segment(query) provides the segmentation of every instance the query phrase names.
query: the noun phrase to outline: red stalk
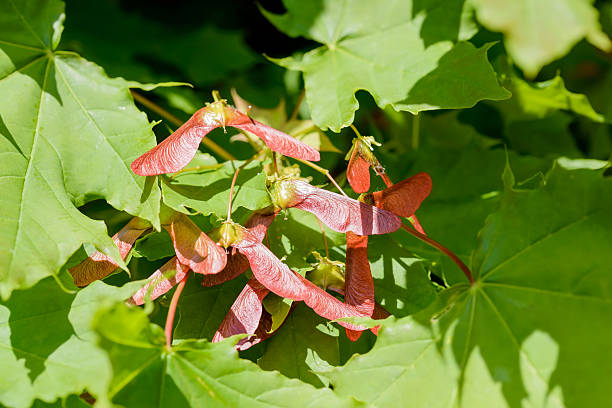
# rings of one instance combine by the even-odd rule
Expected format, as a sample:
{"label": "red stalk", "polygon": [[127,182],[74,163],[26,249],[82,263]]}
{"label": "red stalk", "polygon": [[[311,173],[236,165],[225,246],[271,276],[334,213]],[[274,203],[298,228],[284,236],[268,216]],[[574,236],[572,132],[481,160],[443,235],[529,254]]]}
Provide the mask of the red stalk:
{"label": "red stalk", "polygon": [[400,227],[417,238],[440,251],[449,257],[463,272],[469,281],[473,285],[474,281],[470,270],[465,263],[452,252],[441,244],[425,235],[417,231],[413,228],[404,224]]}
{"label": "red stalk", "polygon": [[183,290],[190,273],[190,271],[188,271],[184,278],[180,281],[173,295],[170,306],[169,308],[165,326],[166,345],[169,350],[172,344],[172,338],[173,326],[176,310],[178,303],[179,298]]}

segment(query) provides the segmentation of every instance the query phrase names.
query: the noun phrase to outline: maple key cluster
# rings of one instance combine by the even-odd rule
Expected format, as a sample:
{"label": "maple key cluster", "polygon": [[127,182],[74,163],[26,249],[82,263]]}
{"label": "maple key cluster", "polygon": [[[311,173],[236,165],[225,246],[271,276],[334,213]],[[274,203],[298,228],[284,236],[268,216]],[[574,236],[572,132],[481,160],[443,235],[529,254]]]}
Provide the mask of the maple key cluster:
{"label": "maple key cluster", "polygon": [[[371,140],[358,135],[349,154],[348,181],[357,192],[364,193],[369,189],[369,166],[389,184],[386,190],[361,195],[359,200],[318,188],[294,176],[279,176],[274,156],[275,172],[268,180],[268,190],[274,206],[254,212],[244,226],[231,221],[231,197],[238,170],[235,175],[230,192],[227,221],[206,235],[185,215],[162,205],[161,224],[171,237],[176,255],[150,276],[146,284],[129,299],[129,303],[139,305],[163,295],[176,285],[178,295],[191,271],[201,275],[203,286],[214,286],[235,278],[245,272],[252,275],[214,336],[214,342],[236,334],[248,334],[236,346],[243,350],[270,336],[279,325],[272,325],[272,317],[262,305],[267,296],[304,302],[319,315],[331,320],[354,317],[386,318],[389,314],[374,300],[374,285],[367,256],[368,235],[391,233],[404,226],[399,217],[412,217],[411,222],[422,232],[414,213],[431,191],[431,178],[423,172],[393,186],[371,152]],[[130,167],[136,174],[147,176],[178,172],[193,159],[203,137],[214,128],[230,126],[255,134],[274,152],[301,160],[320,160],[319,151],[282,132],[261,123],[227,105],[224,100],[218,100],[196,112],[188,121],[164,141],[134,161]],[[347,235],[346,265],[344,271],[339,263],[320,256],[318,264],[312,272],[306,275],[310,280],[293,271],[262,243],[268,228],[279,212],[288,208],[294,208],[310,212],[331,229]],[[111,273],[117,266],[112,259],[100,253],[96,253],[70,270],[78,286],[84,286]],[[124,260],[137,238],[153,228],[145,221],[135,218],[113,237]],[[354,323],[339,321],[346,328],[349,339],[356,340],[366,327]],[[166,331],[167,341],[170,346],[174,310],[171,303]],[[330,288],[344,297],[344,303],[325,290]]]}

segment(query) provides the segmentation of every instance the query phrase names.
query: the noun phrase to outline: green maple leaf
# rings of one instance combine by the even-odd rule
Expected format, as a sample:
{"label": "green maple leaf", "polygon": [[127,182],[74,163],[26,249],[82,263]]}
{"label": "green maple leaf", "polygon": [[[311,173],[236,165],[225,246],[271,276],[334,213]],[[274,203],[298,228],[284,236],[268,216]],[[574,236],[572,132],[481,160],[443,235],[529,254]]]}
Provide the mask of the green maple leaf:
{"label": "green maple leaf", "polygon": [[278,373],[265,372],[249,361],[239,359],[231,340],[215,344],[204,341],[185,341],[173,347],[169,352],[166,348],[163,331],[160,327],[151,324],[142,310],[119,305],[97,316],[96,330],[100,338],[100,344],[109,354],[113,369],[114,376],[109,388],[109,393],[115,403],[130,407],[173,406],[204,406],[209,407],[226,406],[275,407],[318,406],[356,406],[352,400],[337,397],[328,389],[317,390],[310,385],[284,377]]}
{"label": "green maple leaf", "polygon": [[571,112],[585,117],[597,122],[610,122],[610,119],[594,110],[586,95],[571,92],[566,88],[562,77],[558,75],[547,81],[531,83],[520,78],[511,72],[504,84],[512,93],[512,98],[506,101],[498,102],[493,105],[503,110],[505,119],[509,122],[528,119],[544,118],[561,110]]}
{"label": "green maple leaf", "polygon": [[[193,210],[205,215],[213,214],[220,218],[226,218],[231,182],[236,170],[244,162],[236,161],[227,161],[217,166],[216,162],[213,157],[207,154],[198,153],[194,159],[181,172],[171,177],[166,176],[162,177],[162,188],[164,203],[177,211],[188,213]],[[232,210],[243,210],[239,214],[234,213],[237,222],[245,221],[251,211],[268,207],[271,203],[266,187],[266,177],[260,162],[251,162],[239,172],[233,193]]]}
{"label": "green maple leaf", "polygon": [[273,61],[290,69],[303,71],[307,99],[313,119],[319,127],[337,132],[352,122],[359,104],[354,95],[357,90],[363,89],[371,93],[379,107],[391,105],[397,110],[405,110],[414,113],[425,110],[469,107],[483,99],[501,100],[511,95],[498,84],[494,71],[487,60],[488,45],[478,49],[468,42],[456,41],[468,39],[475,32],[468,16],[468,6],[458,1],[440,3],[435,1],[420,2],[384,0],[366,2],[354,0],[327,0],[307,5],[299,0],[284,0],[288,12],[284,15],[276,15],[262,11],[277,28],[291,36],[302,36],[320,42],[322,46],[306,53],[301,59],[290,57]]}
{"label": "green maple leaf", "polygon": [[160,191],[153,181],[134,175],[128,167],[131,161],[155,145],[155,139],[146,116],[135,108],[128,87],[140,85],[106,77],[101,68],[72,53],[54,51],[62,31],[64,4],[59,1],[27,1],[1,0],[0,5],[0,94],[5,95],[0,102],[0,188],[3,192],[0,201],[0,293],[5,299],[16,288],[30,287],[41,279],[57,272],[73,252],[83,243],[93,243],[98,249],[120,261],[118,252],[101,221],[95,221],[80,213],[76,207],[94,199],[103,198],[116,208],[146,219],[158,226]]}
{"label": "green maple leaf", "polygon": [[199,279],[189,279],[181,296],[178,305],[180,319],[177,323],[174,333],[174,339],[204,339],[211,340],[240,292],[244,287],[248,279],[243,274],[235,279],[213,287],[203,287]]}
{"label": "green maple leaf", "polygon": [[[417,212],[418,217],[430,237],[440,242],[456,254],[468,264],[471,254],[477,243],[477,235],[488,215],[497,207],[503,186],[500,178],[506,161],[506,155],[503,149],[492,147],[496,142],[482,136],[473,127],[459,122],[456,111],[433,116],[423,115],[421,122],[422,133],[427,136],[419,150],[413,153],[398,154],[381,156],[381,160],[387,168],[393,181],[425,170],[432,178],[433,186],[431,194],[423,203]],[[445,279],[450,283],[465,282],[465,278],[460,270],[445,256],[436,250],[423,244],[404,231],[398,231],[392,235],[404,248],[411,250],[420,256],[440,264]],[[551,160],[518,155],[510,150],[508,157],[519,181],[526,180],[538,173],[547,171],[550,167]]]}
{"label": "green maple leaf", "polygon": [[556,407],[607,406],[612,362],[609,346],[612,336],[608,323],[612,318],[612,280],[609,269],[612,258],[612,214],[609,204],[612,199],[612,180],[602,177],[604,162],[560,159],[548,174],[540,187],[532,190],[514,189],[514,179],[509,169],[504,173],[505,189],[499,209],[490,216],[480,234],[480,243],[473,257],[475,285],[459,284],[443,292],[437,304],[428,311],[393,322],[383,329],[375,346],[368,355],[356,357],[330,374],[331,382],[339,395],[352,395],[374,406],[446,407],[451,406],[473,407],[510,406]]}
{"label": "green maple leaf", "polygon": [[505,43],[507,50],[519,67],[523,69],[527,76],[534,78],[543,66],[563,56],[579,41],[585,38],[592,44],[606,51],[612,49],[612,41],[602,32],[598,19],[598,12],[593,6],[591,0],[520,0],[512,1],[494,0],[471,0],[477,12],[478,20],[486,27],[494,31],[501,31],[505,36]]}
{"label": "green maple leaf", "polygon": [[258,361],[258,365],[266,370],[277,370],[282,374],[292,378],[296,378],[314,385],[318,387],[327,386],[328,382],[327,378],[316,373],[322,371],[327,371],[340,363],[338,340],[339,330],[330,324],[323,318],[317,315],[300,301],[295,309],[288,316],[280,329],[266,343],[266,349],[263,355]]}
{"label": "green maple leaf", "polygon": [[376,300],[388,311],[396,317],[401,317],[418,312],[426,307],[435,300],[436,296],[435,288],[429,279],[425,270],[423,260],[416,257],[412,251],[406,249],[390,235],[370,236],[368,242],[368,255],[371,271],[375,285]]}
{"label": "green maple leaf", "polygon": [[97,309],[125,300],[142,285],[136,281],[121,288],[110,286],[98,281],[75,294],[65,293],[51,277],[44,279],[28,290],[16,290],[8,301],[0,303],[0,359],[2,363],[0,374],[0,403],[12,407],[29,407],[35,398],[49,402],[86,391],[103,401],[112,373],[105,353],[96,346],[94,334],[89,326]]}

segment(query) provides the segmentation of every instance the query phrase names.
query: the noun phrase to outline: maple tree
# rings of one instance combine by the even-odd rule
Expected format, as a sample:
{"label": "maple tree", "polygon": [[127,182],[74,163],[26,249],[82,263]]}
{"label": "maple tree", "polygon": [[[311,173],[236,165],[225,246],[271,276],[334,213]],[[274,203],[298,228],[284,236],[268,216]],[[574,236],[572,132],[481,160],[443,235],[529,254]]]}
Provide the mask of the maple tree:
{"label": "maple tree", "polygon": [[476,0],[315,0],[151,3],[138,1],[0,0],[0,365],[0,407],[392,406],[437,407],[596,407],[608,405],[612,304],[612,204],[611,59],[612,8],[605,2],[579,0],[495,2]]}

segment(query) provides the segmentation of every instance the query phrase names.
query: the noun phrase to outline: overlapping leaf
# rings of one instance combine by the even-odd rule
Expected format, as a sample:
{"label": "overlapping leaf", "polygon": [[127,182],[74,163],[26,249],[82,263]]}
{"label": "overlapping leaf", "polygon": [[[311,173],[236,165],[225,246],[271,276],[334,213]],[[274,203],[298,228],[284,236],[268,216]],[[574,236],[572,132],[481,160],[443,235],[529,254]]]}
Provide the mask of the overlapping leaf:
{"label": "overlapping leaf", "polygon": [[165,348],[163,332],[158,326],[151,325],[143,311],[122,306],[113,308],[97,317],[97,331],[100,337],[100,345],[108,351],[115,375],[109,390],[113,402],[134,408],[157,406],[205,406],[209,407],[242,406],[264,407],[269,406],[285,406],[289,407],[304,406],[312,407],[325,405],[334,407],[355,406],[354,400],[338,398],[328,389],[317,390],[310,385],[288,379],[277,373],[263,371],[251,362],[239,359],[231,341],[212,343],[204,341],[187,341],[175,346],[169,353]]}
{"label": "overlapping leaf", "polygon": [[510,171],[505,172],[506,187],[499,210],[489,217],[480,235],[480,242],[473,264],[477,277],[476,285],[461,284],[446,291],[436,306],[421,314],[395,321],[384,328],[372,352],[365,356],[357,357],[330,375],[335,390],[342,395],[352,395],[374,406],[463,407],[515,406],[554,407],[603,406],[607,404],[612,356],[607,350],[612,338],[607,322],[612,318],[612,296],[609,269],[612,251],[612,215],[609,203],[612,198],[612,180],[602,177],[601,162],[564,160],[559,161],[547,176],[544,185],[533,190],[512,189],[514,181]]}
{"label": "overlapping leaf", "polygon": [[406,249],[392,237],[387,235],[369,237],[368,244],[368,255],[372,275],[374,279],[376,300],[388,311],[394,315],[400,317],[415,313],[427,307],[436,297],[436,292],[424,269],[423,260],[415,257],[414,253]]}
{"label": "overlapping leaf", "polygon": [[479,22],[489,29],[504,32],[506,48],[515,61],[525,72],[529,77],[535,77],[541,68],[554,60],[563,56],[579,41],[585,38],[592,44],[606,51],[612,49],[612,43],[606,34],[602,33],[598,18],[598,12],[593,6],[591,0],[530,0],[502,1],[470,0],[477,12]]}
{"label": "overlapping leaf", "polygon": [[112,287],[100,282],[96,282],[75,294],[66,294],[52,278],[46,278],[30,289],[15,291],[9,301],[0,303],[0,360],[2,364],[2,373],[0,377],[0,404],[12,407],[29,407],[36,397],[49,403],[72,394],[79,394],[85,391],[104,401],[107,387],[113,376],[105,353],[95,346],[95,337],[91,331],[90,325],[96,310],[124,300],[137,290],[139,283],[132,283],[121,288]]}
{"label": "overlapping leaf", "polygon": [[[197,167],[210,165],[214,168],[216,163],[211,156],[204,154],[197,154],[193,161],[183,170],[194,169],[193,171],[186,171],[173,177],[163,177],[162,187],[164,202],[169,206],[178,211],[187,212],[194,210],[205,215],[214,214],[221,219],[227,215],[227,206],[231,182],[235,171],[243,163],[227,161],[215,169]],[[265,177],[261,164],[253,162],[240,171],[237,179],[232,203],[233,209],[257,210],[272,205],[266,189]],[[249,215],[243,212],[243,217]]]}
{"label": "overlapping leaf", "polygon": [[329,128],[336,132],[352,123],[358,103],[354,95],[357,90],[364,89],[371,93],[379,106],[393,105],[395,109],[413,112],[435,109],[468,107],[483,99],[501,100],[511,95],[498,84],[493,70],[487,60],[487,46],[477,49],[471,43],[454,41],[468,39],[475,32],[469,18],[469,7],[462,1],[453,1],[449,4],[432,1],[421,2],[386,0],[365,2],[350,0],[321,0],[306,6],[298,0],[284,0],[288,12],[284,16],[263,12],[277,28],[291,36],[304,36],[324,45],[307,53],[300,59],[290,57],[274,61],[290,69],[303,71],[307,98],[314,121],[323,129]]}
{"label": "overlapping leaf", "polygon": [[[387,165],[392,177],[398,179],[394,174],[405,175],[424,171],[430,174],[433,181],[432,193],[423,203],[417,213],[428,235],[442,243],[469,264],[469,257],[476,244],[476,237],[486,217],[495,209],[499,199],[499,193],[503,187],[500,179],[506,160],[504,149],[492,147],[492,141],[485,138],[470,126],[458,122],[456,113],[446,113],[432,118],[424,115],[421,121],[422,133],[428,138],[411,161],[406,154],[384,157],[383,162]],[[401,231],[394,234],[395,238],[405,247],[430,260],[440,260],[443,275],[450,283],[465,282],[465,278],[459,269],[442,254],[428,246],[422,244],[405,232]],[[522,181],[547,170],[551,161],[527,156],[519,156],[510,151],[508,155],[518,180]]]}
{"label": "overlapping leaf", "polygon": [[258,365],[267,370],[277,370],[281,373],[291,378],[296,378],[319,387],[328,384],[328,379],[316,372],[327,371],[340,363],[338,341],[339,331],[324,319],[316,314],[304,304],[300,302],[295,309],[286,319],[279,331],[270,339],[266,341],[266,350],[263,355],[258,361]]}
{"label": "overlapping leaf", "polygon": [[114,207],[159,224],[158,216],[160,192],[156,185],[130,172],[129,162],[154,145],[155,139],[145,115],[135,108],[126,81],[108,78],[100,68],[74,54],[54,51],[62,33],[63,5],[60,1],[24,1],[2,0],[0,4],[0,93],[4,96],[0,101],[0,218],[0,294],[6,298],[14,289],[31,286],[41,279],[57,272],[70,255],[84,242],[92,243],[103,252],[119,260],[118,252],[107,234],[103,223],[94,221],[80,213],[75,207],[97,198],[104,198]]}

